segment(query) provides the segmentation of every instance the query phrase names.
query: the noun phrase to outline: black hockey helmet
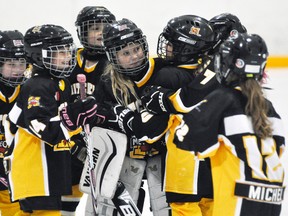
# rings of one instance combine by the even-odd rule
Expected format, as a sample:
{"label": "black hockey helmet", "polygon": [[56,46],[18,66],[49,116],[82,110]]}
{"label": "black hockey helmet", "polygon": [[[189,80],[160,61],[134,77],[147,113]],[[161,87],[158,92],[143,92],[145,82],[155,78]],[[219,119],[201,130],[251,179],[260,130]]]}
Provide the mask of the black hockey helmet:
{"label": "black hockey helmet", "polygon": [[[24,38],[22,33],[16,30],[10,30],[8,31],[0,31],[0,81],[6,85],[14,87],[20,85],[24,83],[26,79],[24,73],[27,67],[25,54],[24,47]],[[9,67],[4,66],[6,63]]]}
{"label": "black hockey helmet", "polygon": [[246,33],[247,31],[245,27],[246,26],[243,26],[241,22],[237,16],[230,13],[223,13],[214,17],[209,20],[210,25],[212,26],[216,35],[214,48],[214,52],[218,51],[219,47],[220,44],[224,41],[231,35],[239,33]]}
{"label": "black hockey helmet", "polygon": [[[54,76],[60,78],[65,77],[69,77],[76,64],[75,51],[75,46],[73,42],[73,39],[70,33],[66,31],[63,27],[49,24],[39,26],[35,26],[27,30],[27,31],[24,37],[25,52],[26,52],[28,62],[39,68],[45,68],[49,70],[50,74]],[[56,53],[66,53],[66,59],[62,61],[62,65],[59,65],[54,62],[54,57]]]}
{"label": "black hockey helmet", "polygon": [[250,79],[261,80],[263,75],[267,60],[268,56],[268,52],[266,44],[264,40],[260,36],[256,34],[239,33],[229,37],[226,41],[221,44],[219,51],[215,56],[215,67],[217,74],[217,78],[219,82],[228,85],[233,85],[246,80],[246,79]]}
{"label": "black hockey helmet", "polygon": [[115,21],[115,16],[106,8],[102,6],[85,6],[79,13],[76,20],[75,25],[77,28],[77,34],[79,39],[81,43],[86,49],[99,52],[104,54],[104,47],[100,45],[92,44],[88,42],[88,33],[89,27],[93,26],[97,24],[111,23]]}
{"label": "black hockey helmet", "polygon": [[[167,60],[173,63],[179,64],[180,63],[185,63],[192,60],[192,59],[197,60],[202,55],[212,48],[214,40],[214,33],[212,28],[207,20],[199,16],[191,15],[184,15],[173,18],[169,21],[163,31],[158,37],[157,52],[158,56]],[[173,48],[173,52],[169,54],[167,47],[170,44]]]}
{"label": "black hockey helmet", "polygon": [[[149,54],[148,53],[148,44],[146,40],[146,36],[144,36],[142,30],[136,26],[137,25],[130,20],[125,18],[111,24],[106,25],[104,29],[104,44],[106,51],[107,56],[113,66],[117,72],[124,74],[128,76],[135,76],[139,75],[149,62],[148,59]],[[138,58],[137,62],[142,64],[132,63],[138,65],[140,65],[132,68],[123,68],[120,64],[117,57],[117,52],[130,45],[131,44],[138,44],[142,48],[144,55]]]}

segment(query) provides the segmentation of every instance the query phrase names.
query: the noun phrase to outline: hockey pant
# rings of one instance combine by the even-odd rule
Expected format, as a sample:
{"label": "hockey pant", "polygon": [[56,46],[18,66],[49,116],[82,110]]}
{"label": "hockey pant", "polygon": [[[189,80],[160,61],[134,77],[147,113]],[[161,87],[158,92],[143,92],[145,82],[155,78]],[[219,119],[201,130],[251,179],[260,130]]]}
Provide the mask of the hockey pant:
{"label": "hockey pant", "polygon": [[19,202],[17,202],[11,203],[10,197],[9,195],[9,191],[7,190],[2,190],[4,191],[0,191],[0,215],[3,216],[11,216],[15,214],[16,212],[20,211],[20,207]]}
{"label": "hockey pant", "polygon": [[[170,203],[170,204],[172,211],[172,215],[175,216],[191,216],[189,215],[198,216],[212,216],[213,208],[213,203],[214,205],[213,199],[207,198],[203,198],[199,201],[201,202],[180,202]],[[224,208],[223,211],[224,212],[225,212]]]}

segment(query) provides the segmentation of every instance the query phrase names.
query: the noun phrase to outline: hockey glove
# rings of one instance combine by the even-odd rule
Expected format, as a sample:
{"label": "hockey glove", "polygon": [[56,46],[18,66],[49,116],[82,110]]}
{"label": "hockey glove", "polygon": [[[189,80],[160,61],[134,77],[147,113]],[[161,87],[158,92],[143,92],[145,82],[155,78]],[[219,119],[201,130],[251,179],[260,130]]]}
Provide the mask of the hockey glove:
{"label": "hockey glove", "polygon": [[[78,134],[77,134],[72,137],[70,142],[69,142],[71,145],[72,146],[70,150],[73,159],[74,157],[76,160],[77,161],[81,162],[82,166],[86,159],[87,154],[87,150],[86,146],[88,145],[87,140],[87,139],[86,135],[84,131],[83,131]],[[77,163],[78,165],[78,162]]]}
{"label": "hockey glove", "polygon": [[[87,154],[87,148],[78,144],[79,143],[75,142],[75,145],[70,149],[71,155],[75,157],[80,161],[83,163],[85,162]],[[74,142],[73,140],[72,142]]]}
{"label": "hockey glove", "polygon": [[132,124],[134,116],[134,112],[127,108],[121,105],[115,105],[115,106],[105,103],[107,104],[98,104],[97,113],[97,114],[102,116],[105,118],[105,122],[103,123],[107,128],[119,131],[125,133],[129,135],[132,134]]}
{"label": "hockey glove", "polygon": [[91,123],[91,122],[96,121],[97,116],[95,115],[97,110],[97,105],[94,98],[92,97],[88,97],[84,100],[79,100],[64,107],[60,112],[60,117],[62,122],[67,129],[71,131],[76,129],[80,126]]}
{"label": "hockey glove", "polygon": [[161,87],[162,86],[149,86],[144,89],[144,92],[141,98],[142,104],[146,109],[149,112],[153,114],[160,114],[166,112],[170,112],[170,106],[172,105],[169,105],[170,101],[169,100],[169,96],[173,94],[174,92],[171,90],[166,89]]}

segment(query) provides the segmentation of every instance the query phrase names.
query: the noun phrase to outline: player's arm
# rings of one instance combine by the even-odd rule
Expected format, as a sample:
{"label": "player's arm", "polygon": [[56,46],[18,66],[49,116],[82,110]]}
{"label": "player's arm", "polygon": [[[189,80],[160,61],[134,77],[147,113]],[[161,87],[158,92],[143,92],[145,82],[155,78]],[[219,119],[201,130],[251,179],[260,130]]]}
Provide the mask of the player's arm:
{"label": "player's arm", "polygon": [[174,91],[157,86],[148,87],[144,93],[141,98],[142,103],[147,110],[155,114],[159,114],[164,112],[173,113],[187,113],[191,111],[195,106],[199,102],[207,95],[213,90],[217,88],[219,84],[218,83],[215,77],[215,73],[209,70],[206,70],[205,73],[199,75],[188,85],[181,88],[176,91]]}
{"label": "player's arm", "polygon": [[[88,116],[94,114],[96,109],[95,104],[92,100],[80,101],[73,103],[67,105],[59,108],[59,102],[55,98],[55,93],[52,89],[48,89],[42,88],[32,92],[31,91],[30,95],[25,102],[24,100],[23,112],[24,120],[28,130],[36,136],[41,139],[50,144],[54,145],[58,144],[61,140],[65,140],[69,139],[73,134],[74,136],[73,130],[76,130],[80,125],[85,123],[85,120],[89,119]],[[58,115],[60,111],[62,115]]]}

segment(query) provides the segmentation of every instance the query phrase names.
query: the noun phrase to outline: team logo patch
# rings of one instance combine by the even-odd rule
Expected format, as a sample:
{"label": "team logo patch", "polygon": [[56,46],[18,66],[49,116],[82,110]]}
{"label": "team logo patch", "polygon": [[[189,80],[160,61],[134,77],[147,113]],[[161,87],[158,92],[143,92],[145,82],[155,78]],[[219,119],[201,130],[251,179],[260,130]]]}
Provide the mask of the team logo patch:
{"label": "team logo patch", "polygon": [[243,68],[245,64],[243,60],[241,59],[236,59],[235,66],[238,68]]}
{"label": "team logo patch", "polygon": [[[61,140],[61,142],[56,145],[54,145],[53,150],[56,151],[66,151],[70,150],[70,149],[72,145],[70,144],[73,144],[65,140]],[[74,145],[75,145],[74,141],[72,141]]]}
{"label": "team logo patch", "polygon": [[233,29],[230,33],[230,37],[237,38],[239,34],[237,30]]}
{"label": "team logo patch", "polygon": [[30,96],[28,99],[28,104],[27,108],[30,109],[32,107],[40,106],[40,101],[41,97]]}
{"label": "team logo patch", "polygon": [[37,33],[41,32],[41,26],[35,26],[32,30],[33,33]]}
{"label": "team logo patch", "polygon": [[189,34],[191,34],[195,35],[200,36],[199,32],[200,34],[200,28],[199,28],[192,26],[190,30]]}
{"label": "team logo patch", "polygon": [[124,31],[122,30],[128,29],[128,27],[125,23],[124,25],[120,25],[118,28],[119,31]]}
{"label": "team logo patch", "polygon": [[15,46],[17,47],[24,46],[23,41],[21,40],[13,40],[14,47]]}

